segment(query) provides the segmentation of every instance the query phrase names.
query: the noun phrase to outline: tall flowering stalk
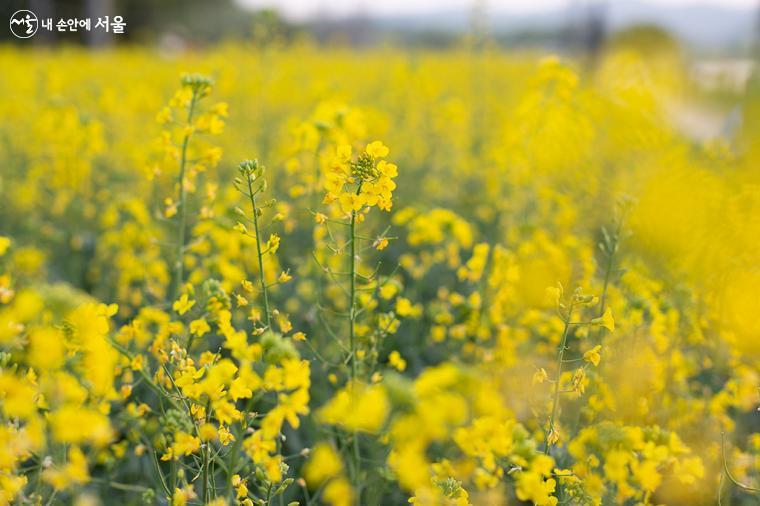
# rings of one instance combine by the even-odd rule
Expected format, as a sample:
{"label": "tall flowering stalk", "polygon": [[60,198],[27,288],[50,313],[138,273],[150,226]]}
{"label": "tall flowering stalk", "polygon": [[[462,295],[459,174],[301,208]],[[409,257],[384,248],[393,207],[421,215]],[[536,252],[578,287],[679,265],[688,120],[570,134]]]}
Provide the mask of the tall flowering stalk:
{"label": "tall flowering stalk", "polygon": [[[397,166],[384,160],[390,150],[378,140],[366,146],[356,157],[352,156],[352,146],[342,145],[337,148],[335,157],[325,178],[325,203],[337,202],[340,213],[348,219],[349,269],[347,275],[349,280],[347,321],[348,325],[348,347],[346,361],[349,366],[349,389],[352,393],[360,379],[359,363],[361,353],[356,338],[357,306],[357,289],[359,242],[362,236],[357,232],[358,226],[374,206],[386,211],[390,211],[392,204],[392,192],[397,187],[393,180],[398,174]],[[353,431],[351,455],[354,487],[358,489],[360,464],[361,460],[358,431]]]}
{"label": "tall flowering stalk", "polygon": [[[264,210],[275,205],[275,199],[261,200],[263,192],[268,188],[264,177],[265,167],[256,160],[245,160],[238,165],[239,175],[234,181],[236,189],[250,201],[251,215],[239,208],[235,209],[240,221],[233,227],[239,232],[255,240],[258,271],[258,281],[264,312],[263,321],[257,310],[252,309],[250,318],[254,321],[253,335],[259,338],[251,347],[257,350],[265,364],[270,364],[263,375],[275,384],[282,383],[282,390],[276,397],[276,406],[267,414],[248,438],[242,438],[253,429],[250,423],[244,421],[239,425],[238,439],[228,457],[227,466],[229,478],[227,495],[231,496],[232,489],[236,488],[240,498],[240,476],[233,473],[237,466],[238,452],[241,446],[264,471],[259,485],[264,499],[261,504],[270,504],[274,497],[283,493],[292,482],[292,478],[283,479],[287,468],[280,453],[284,439],[282,425],[286,421],[295,429],[299,424],[297,414],[308,414],[309,365],[307,361],[297,361],[298,354],[291,340],[283,336],[293,329],[287,316],[278,311],[271,303],[269,290],[272,286],[288,282],[291,278],[288,272],[281,272],[275,281],[267,284],[264,257],[278,252],[280,237],[273,232],[265,242],[261,237],[266,227],[262,223]],[[256,397],[250,396],[244,410],[252,421],[262,417],[252,413]],[[237,303],[240,308],[249,304],[243,295],[236,295]],[[253,284],[246,280],[241,283],[246,292],[253,292]],[[305,340],[304,333],[297,333],[290,336],[293,340]],[[269,224],[282,219],[279,213],[274,216]],[[253,234],[248,231],[246,224],[253,225]],[[283,369],[279,370],[271,364],[281,365]],[[279,332],[272,327],[276,323]]]}
{"label": "tall flowering stalk", "polygon": [[569,333],[572,315],[574,307],[574,300],[568,305],[566,313],[562,315],[564,324],[563,332],[558,350],[556,365],[556,376],[554,382],[554,388],[552,402],[552,407],[547,431],[546,435],[545,454],[549,455],[551,445],[558,441],[558,434],[555,425],[560,393],[561,378],[563,370],[563,361],[564,353],[567,348],[567,341]]}
{"label": "tall flowering stalk", "polygon": [[187,211],[187,200],[185,180],[187,161],[188,146],[195,129],[192,122],[198,101],[209,93],[213,82],[205,76],[195,74],[183,76],[182,81],[182,87],[189,88],[191,95],[187,107],[187,117],[183,137],[179,164],[178,185],[178,213],[177,236],[177,257],[175,267],[175,296],[178,292],[183,282],[184,270],[184,262],[183,258],[185,245],[185,235]]}
{"label": "tall flowering stalk", "polygon": [[[265,313],[265,323],[267,329],[271,329],[271,312],[269,303],[268,288],[265,278],[264,263],[263,257],[266,253],[276,249],[279,242],[277,236],[273,236],[267,244],[266,250],[263,249],[261,238],[261,227],[259,221],[262,211],[262,206],[257,205],[256,197],[268,187],[263,175],[266,169],[256,160],[247,160],[240,163],[239,170],[242,179],[235,179],[236,189],[249,198],[252,212],[252,217],[249,221],[244,212],[237,213],[242,217],[253,224],[259,272],[259,282]],[[269,207],[274,204],[274,200],[268,200],[263,207]],[[242,223],[236,226],[240,231],[245,232],[245,227]],[[246,188],[239,188],[243,183]]]}
{"label": "tall flowering stalk", "polygon": [[392,191],[397,187],[393,179],[398,175],[397,166],[382,159],[389,154],[389,149],[378,140],[366,146],[365,150],[353,160],[351,146],[345,145],[338,147],[336,157],[326,178],[325,187],[327,191],[325,198],[326,203],[337,201],[342,212],[350,217],[349,228],[349,246],[350,250],[349,269],[349,279],[350,283],[348,320],[349,338],[349,352],[350,376],[352,381],[357,378],[357,349],[355,335],[356,309],[357,245],[357,224],[363,221],[365,215],[371,207],[376,206],[388,212],[392,205]]}
{"label": "tall flowering stalk", "polygon": [[[569,301],[564,301],[562,285],[546,289],[548,296],[553,300],[557,312],[564,324],[563,331],[557,353],[556,368],[556,374],[553,383],[553,392],[551,402],[551,409],[545,437],[544,454],[550,455],[552,446],[559,442],[558,415],[561,394],[574,392],[584,393],[585,370],[588,364],[599,365],[601,346],[597,346],[585,352],[581,358],[586,364],[575,369],[572,380],[571,388],[566,390],[562,389],[562,376],[565,364],[569,362],[575,362],[579,359],[565,360],[565,353],[568,349],[568,343],[571,327],[582,326],[605,327],[610,331],[614,331],[614,321],[610,309],[606,308],[601,316],[587,321],[573,321],[573,314],[576,309],[583,306],[593,306],[599,303],[598,297],[590,295],[584,295],[579,287],[575,290]],[[541,369],[533,379],[542,382],[548,378],[545,370]]]}
{"label": "tall flowering stalk", "polygon": [[[209,77],[197,74],[186,74],[181,77],[181,86],[169,102],[157,115],[158,123],[178,127],[180,131],[179,151],[172,140],[173,136],[171,131],[163,131],[163,141],[167,155],[178,162],[177,184],[177,202],[168,197],[165,201],[166,207],[164,214],[168,219],[176,215],[176,243],[172,299],[177,297],[185,280],[184,261],[188,212],[188,184],[196,173],[206,170],[206,166],[215,166],[221,155],[221,150],[212,147],[197,153],[197,157],[191,158],[190,151],[191,141],[195,135],[200,133],[219,134],[223,129],[224,123],[221,118],[227,115],[227,104],[217,103],[205,112],[200,110],[199,103],[212,92],[213,82]],[[174,118],[177,113],[184,114],[184,120]]]}

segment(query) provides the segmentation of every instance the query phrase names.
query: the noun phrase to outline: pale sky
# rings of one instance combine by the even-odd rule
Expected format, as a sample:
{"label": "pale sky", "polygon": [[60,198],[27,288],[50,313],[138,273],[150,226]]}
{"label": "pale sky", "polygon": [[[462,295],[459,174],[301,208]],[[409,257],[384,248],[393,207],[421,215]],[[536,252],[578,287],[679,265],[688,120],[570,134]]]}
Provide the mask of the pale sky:
{"label": "pale sky", "polygon": [[[422,14],[444,10],[454,10],[471,7],[473,0],[236,0],[239,4],[255,7],[274,7],[292,17],[299,18],[307,18],[317,13],[339,16],[349,15],[359,12],[367,13],[371,15]],[[580,4],[585,0],[480,0],[486,3],[489,10],[524,12],[534,12],[549,8],[566,6],[572,1]],[[743,7],[757,5],[759,0],[644,0],[648,4],[662,7],[693,4]],[[606,0],[610,3],[624,2],[628,0]]]}

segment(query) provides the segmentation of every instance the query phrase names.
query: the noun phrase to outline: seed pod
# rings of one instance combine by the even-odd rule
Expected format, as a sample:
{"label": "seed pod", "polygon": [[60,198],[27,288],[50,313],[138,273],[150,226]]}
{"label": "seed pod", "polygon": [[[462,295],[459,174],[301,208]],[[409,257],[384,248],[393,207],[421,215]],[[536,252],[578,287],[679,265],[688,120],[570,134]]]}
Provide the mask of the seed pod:
{"label": "seed pod", "polygon": [[292,478],[288,478],[283,481],[281,485],[276,489],[275,494],[276,495],[283,493],[294,481],[294,479]]}

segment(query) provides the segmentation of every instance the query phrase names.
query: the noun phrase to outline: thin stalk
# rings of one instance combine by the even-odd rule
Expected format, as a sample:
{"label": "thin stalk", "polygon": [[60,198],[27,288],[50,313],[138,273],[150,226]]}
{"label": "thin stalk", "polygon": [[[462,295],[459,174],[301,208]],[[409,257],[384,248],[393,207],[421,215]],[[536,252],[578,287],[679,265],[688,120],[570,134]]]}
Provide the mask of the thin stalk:
{"label": "thin stalk", "polygon": [[271,483],[268,485],[267,492],[265,502],[267,506],[270,506],[271,502],[271,495],[273,486]]}
{"label": "thin stalk", "polygon": [[[608,259],[605,271],[603,287],[601,298],[600,311],[600,316],[603,314],[606,307],[606,301],[609,283],[613,265],[614,253],[616,251],[613,251],[608,254]],[[615,250],[618,248],[615,246]]]}
{"label": "thin stalk", "polygon": [[355,305],[356,287],[356,249],[355,245],[356,241],[356,211],[352,211],[350,230],[351,237],[350,244],[350,294],[349,323],[349,342],[350,356],[351,378],[353,381],[357,375],[355,332],[355,325],[356,309]]}
{"label": "thin stalk", "polygon": [[162,471],[155,451],[151,449],[151,456],[159,477],[161,485],[167,495],[167,497],[171,497],[171,492],[166,482],[166,480]]}
{"label": "thin stalk", "polygon": [[[187,160],[187,153],[191,132],[187,132],[184,136],[182,146],[178,178],[179,192],[178,202],[179,208],[179,216],[177,244],[177,259],[175,267],[176,271],[176,278],[174,290],[174,299],[178,296],[180,290],[183,282],[183,262],[185,238],[186,214],[185,172]],[[197,98],[196,92],[194,90],[188,111],[187,126],[191,125]]]}
{"label": "thin stalk", "polygon": [[148,487],[117,482],[99,478],[90,478],[94,482],[103,484],[115,489],[129,492],[142,493],[148,490]]}
{"label": "thin stalk", "polygon": [[570,326],[570,322],[574,305],[570,303],[567,316],[564,322],[564,328],[558,353],[557,360],[557,374],[554,383],[553,405],[550,417],[549,426],[546,434],[545,449],[544,453],[549,456],[551,444],[550,446],[549,438],[555,428],[555,423],[557,411],[559,403],[560,389],[560,385],[563,366],[563,358],[566,347]]}
{"label": "thin stalk", "polygon": [[614,235],[614,240],[610,250],[606,252],[607,254],[607,263],[604,278],[603,288],[601,297],[600,316],[604,311],[606,307],[606,301],[609,283],[614,262],[614,257],[618,250],[621,238],[621,235],[625,218],[625,211],[623,210],[617,220]]}
{"label": "thin stalk", "polygon": [[[203,489],[202,491],[204,504],[210,502],[209,477],[209,473],[211,445],[211,441],[206,441],[204,450],[203,455],[204,460],[203,469]],[[206,408],[207,414],[210,407],[210,403],[207,403]]]}
{"label": "thin stalk", "polygon": [[740,483],[732,474],[729,469],[726,457],[725,450],[725,432],[721,432],[721,444],[722,470],[726,477],[735,485],[744,491],[753,493],[760,492],[760,489],[756,488]]}
{"label": "thin stalk", "polygon": [[622,218],[621,218],[616,228],[614,242],[611,251],[607,251],[607,263],[605,271],[603,287],[601,298],[600,315],[603,314],[606,307],[606,301],[609,283],[612,271],[615,253],[617,252],[618,248],[620,235],[622,227]]}
{"label": "thin stalk", "polygon": [[[356,222],[357,212],[352,209],[350,228],[350,298],[349,321],[349,335],[351,388],[355,387],[354,382],[357,376],[357,363],[355,331],[356,309]],[[360,466],[360,453],[358,432],[354,430],[352,441],[353,452],[354,488],[358,490]],[[356,190],[357,196],[361,190],[361,182]],[[359,500],[361,494],[357,492],[357,500]]]}
{"label": "thin stalk", "polygon": [[174,500],[175,491],[177,487],[177,476],[176,461],[172,458],[170,465],[170,503],[173,504]]}
{"label": "thin stalk", "polygon": [[260,289],[262,291],[266,316],[266,322],[267,328],[271,330],[271,320],[267,286],[265,281],[262,250],[260,234],[260,229],[258,221],[258,213],[256,205],[255,196],[253,190],[251,176],[247,177],[247,182],[249,191],[248,193],[250,198],[253,214],[253,218],[255,233],[258,260]]}
{"label": "thin stalk", "polygon": [[[351,379],[354,380],[357,375],[355,332],[356,308],[356,243],[357,239],[356,228],[356,223],[357,211],[352,210],[351,214],[350,231],[350,265],[349,270],[350,284],[349,334],[350,362],[351,370]],[[360,182],[355,195],[359,195],[362,186]]]}
{"label": "thin stalk", "polygon": [[230,501],[234,498],[233,494],[232,477],[235,473],[235,468],[237,464],[237,460],[238,454],[242,445],[242,439],[244,428],[238,437],[238,434],[229,454],[227,470],[227,485],[226,496]]}

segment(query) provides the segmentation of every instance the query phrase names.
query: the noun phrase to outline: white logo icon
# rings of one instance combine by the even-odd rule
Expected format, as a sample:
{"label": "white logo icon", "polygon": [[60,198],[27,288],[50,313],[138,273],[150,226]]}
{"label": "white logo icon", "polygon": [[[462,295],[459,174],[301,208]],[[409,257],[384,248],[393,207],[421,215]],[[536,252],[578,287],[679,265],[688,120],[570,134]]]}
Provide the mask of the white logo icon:
{"label": "white logo icon", "polygon": [[38,31],[38,20],[36,15],[32,11],[26,10],[18,10],[11,16],[10,23],[11,32],[18,38],[26,39],[31,37]]}

